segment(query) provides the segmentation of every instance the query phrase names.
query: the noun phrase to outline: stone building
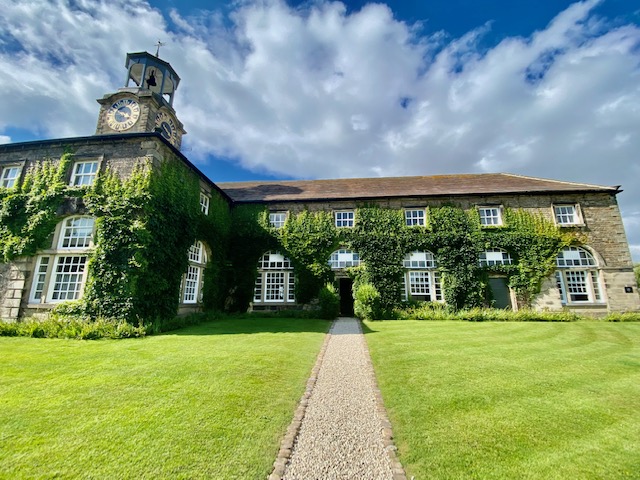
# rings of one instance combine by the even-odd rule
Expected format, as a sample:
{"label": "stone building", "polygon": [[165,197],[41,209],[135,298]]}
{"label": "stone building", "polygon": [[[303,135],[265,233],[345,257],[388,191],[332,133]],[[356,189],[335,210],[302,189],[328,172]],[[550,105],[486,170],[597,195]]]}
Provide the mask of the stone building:
{"label": "stone building", "polygon": [[[208,216],[211,202],[215,202],[230,214],[241,205],[256,205],[268,211],[268,220],[274,230],[282,228],[289,217],[303,211],[331,212],[336,230],[351,229],[357,220],[357,209],[364,206],[401,211],[407,227],[427,227],[430,209],[452,204],[467,212],[475,212],[481,231],[504,227],[506,210],[522,210],[540,216],[560,229],[577,233],[581,241],[561,248],[556,257],[556,271],[543,281],[539,292],[530,302],[533,308],[552,310],[568,309],[591,314],[640,309],[631,258],[616,198],[620,187],[598,186],[505,174],[450,175],[413,177],[265,182],[213,183],[180,152],[182,136],[186,133],[173,108],[173,98],[180,79],[169,63],[145,52],[127,55],[127,76],[124,87],[98,100],[100,107],[96,132],[91,136],[0,145],[0,200],[5,198],[22,185],[32,168],[47,159],[55,163],[70,151],[69,167],[62,173],[67,192],[55,211],[55,225],[30,256],[4,252],[5,260],[0,266],[0,318],[10,321],[47,311],[58,303],[82,298],[87,281],[92,274],[90,259],[96,247],[96,218],[88,214],[83,195],[90,189],[100,172],[108,171],[126,179],[138,168],[158,169],[165,164],[182,164],[199,184],[199,208],[202,216]],[[294,264],[279,248],[266,248],[256,258],[251,309],[300,307],[296,297]],[[223,282],[221,274],[207,277],[206,271],[213,255],[229,270],[235,267],[225,260],[233,246],[223,242],[211,245],[196,237],[188,251],[181,252],[185,269],[172,292],[179,292],[176,314],[202,308],[205,282]],[[419,250],[405,252],[401,298],[435,302],[446,301],[437,252]],[[360,254],[348,244],[341,244],[326,259],[336,277],[344,314],[353,309],[352,279],[347,270],[361,264]],[[518,308],[518,302],[507,275],[489,270],[487,282],[492,305],[502,308]],[[504,266],[519,261],[510,251],[489,245],[473,261],[480,267]],[[25,225],[15,226],[10,212],[4,212],[1,240],[11,234],[18,238]],[[227,277],[224,291],[237,289]]]}

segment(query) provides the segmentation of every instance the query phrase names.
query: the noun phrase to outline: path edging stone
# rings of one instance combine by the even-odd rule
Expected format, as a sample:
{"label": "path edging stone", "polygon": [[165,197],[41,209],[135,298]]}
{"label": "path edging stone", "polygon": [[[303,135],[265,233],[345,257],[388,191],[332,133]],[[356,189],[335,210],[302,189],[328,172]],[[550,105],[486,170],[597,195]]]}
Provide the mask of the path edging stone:
{"label": "path edging stone", "polygon": [[292,421],[288,428],[282,441],[271,473],[267,480],[281,480],[284,474],[285,468],[291,456],[295,440],[298,434],[305,415],[308,400],[316,383],[318,374],[331,337],[331,332],[336,321],[334,320],[326,335],[310,376],[307,381],[305,390],[297,407]]}

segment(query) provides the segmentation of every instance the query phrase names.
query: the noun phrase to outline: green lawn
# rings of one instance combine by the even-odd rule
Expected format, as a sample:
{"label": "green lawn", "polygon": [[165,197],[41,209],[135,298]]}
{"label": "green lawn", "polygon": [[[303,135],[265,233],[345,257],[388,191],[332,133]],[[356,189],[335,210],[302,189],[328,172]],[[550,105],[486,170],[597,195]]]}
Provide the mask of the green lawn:
{"label": "green lawn", "polygon": [[212,322],[173,333],[140,339],[88,341],[0,337],[0,478],[166,478],[263,479],[269,474],[283,434],[290,422],[330,322],[295,319],[232,319]]}
{"label": "green lawn", "polygon": [[400,458],[410,478],[423,479],[598,479],[640,478],[640,323],[577,322],[573,323],[487,323],[408,321],[366,322],[365,330],[378,380],[393,428]]}

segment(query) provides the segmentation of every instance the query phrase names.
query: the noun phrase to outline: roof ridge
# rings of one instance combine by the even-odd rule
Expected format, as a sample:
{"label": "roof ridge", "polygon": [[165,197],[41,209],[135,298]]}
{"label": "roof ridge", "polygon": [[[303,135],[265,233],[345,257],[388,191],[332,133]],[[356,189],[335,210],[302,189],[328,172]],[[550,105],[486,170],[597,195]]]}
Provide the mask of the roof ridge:
{"label": "roof ridge", "polygon": [[612,186],[608,186],[578,182],[573,182],[554,179],[517,174],[512,173],[502,172],[501,175],[527,179],[539,180],[561,184],[580,186],[602,189],[602,188],[609,189],[616,189],[619,187]]}

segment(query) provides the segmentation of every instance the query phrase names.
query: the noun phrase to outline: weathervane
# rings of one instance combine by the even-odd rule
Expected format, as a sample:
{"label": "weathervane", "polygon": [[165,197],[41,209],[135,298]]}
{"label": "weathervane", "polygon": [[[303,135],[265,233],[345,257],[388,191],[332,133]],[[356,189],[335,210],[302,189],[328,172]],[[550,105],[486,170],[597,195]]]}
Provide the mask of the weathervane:
{"label": "weathervane", "polygon": [[155,56],[159,58],[159,51],[160,47],[164,46],[165,44],[166,43],[162,43],[159,39],[158,42],[154,45],[157,47],[156,51]]}

